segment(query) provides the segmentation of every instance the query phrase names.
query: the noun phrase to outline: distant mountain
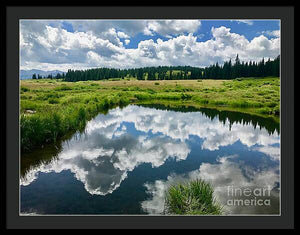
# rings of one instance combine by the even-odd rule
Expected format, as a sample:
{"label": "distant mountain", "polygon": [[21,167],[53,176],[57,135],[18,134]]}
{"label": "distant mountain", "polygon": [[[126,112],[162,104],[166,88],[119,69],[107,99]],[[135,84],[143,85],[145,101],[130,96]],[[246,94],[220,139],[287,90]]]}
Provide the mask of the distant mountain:
{"label": "distant mountain", "polygon": [[57,70],[47,71],[40,70],[34,69],[30,70],[20,70],[20,76],[19,76],[21,80],[26,79],[31,79],[33,74],[35,73],[36,75],[40,74],[42,76],[47,76],[51,74],[52,76],[56,76],[57,74],[58,73],[63,74],[61,73],[65,73],[65,72]]}

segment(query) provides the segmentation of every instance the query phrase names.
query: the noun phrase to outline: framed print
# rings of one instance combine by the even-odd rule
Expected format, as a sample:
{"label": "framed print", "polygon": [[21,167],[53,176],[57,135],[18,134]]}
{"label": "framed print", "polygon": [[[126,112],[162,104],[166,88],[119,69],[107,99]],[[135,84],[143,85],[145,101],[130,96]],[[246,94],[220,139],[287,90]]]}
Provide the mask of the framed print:
{"label": "framed print", "polygon": [[293,228],[294,121],[293,117],[294,51],[294,11],[292,7],[108,7],[50,7],[7,7],[6,31],[7,135],[6,175],[7,179],[7,227],[13,228],[83,228]]}

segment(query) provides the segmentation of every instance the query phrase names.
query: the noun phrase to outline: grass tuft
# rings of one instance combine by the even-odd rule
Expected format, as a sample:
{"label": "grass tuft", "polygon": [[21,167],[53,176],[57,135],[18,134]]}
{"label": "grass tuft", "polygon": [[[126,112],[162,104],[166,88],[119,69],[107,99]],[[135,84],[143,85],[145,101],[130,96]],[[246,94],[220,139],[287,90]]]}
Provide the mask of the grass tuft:
{"label": "grass tuft", "polygon": [[180,183],[176,185],[171,185],[168,189],[166,193],[165,200],[165,214],[191,215],[220,215],[222,212],[222,208],[219,203],[215,200],[214,195],[214,190],[210,184],[200,179],[197,179],[192,181],[184,183]]}

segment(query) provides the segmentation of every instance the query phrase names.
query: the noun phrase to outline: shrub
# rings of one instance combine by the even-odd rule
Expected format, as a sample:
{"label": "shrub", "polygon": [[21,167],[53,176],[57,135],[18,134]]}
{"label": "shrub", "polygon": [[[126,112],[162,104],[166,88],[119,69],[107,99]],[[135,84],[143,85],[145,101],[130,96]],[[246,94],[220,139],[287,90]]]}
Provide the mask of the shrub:
{"label": "shrub", "polygon": [[27,100],[21,100],[21,110],[36,110],[41,106],[38,103]]}
{"label": "shrub", "polygon": [[227,102],[226,101],[216,100],[218,101],[213,101],[213,104],[219,106],[223,106],[227,104]]}
{"label": "shrub", "polygon": [[89,85],[91,86],[99,86],[99,84],[93,83],[91,84]]}
{"label": "shrub", "polygon": [[177,94],[159,94],[155,97],[158,99],[173,100],[179,100],[181,99],[181,95]]}
{"label": "shrub", "polygon": [[181,94],[181,99],[191,99],[192,97],[192,95],[184,93]]}
{"label": "shrub", "polygon": [[89,103],[91,99],[89,98],[85,98],[83,102],[86,104],[88,104]]}
{"label": "shrub", "polygon": [[259,109],[258,108],[258,113],[269,115],[272,114],[272,110],[268,107],[264,107]]}
{"label": "shrub", "polygon": [[231,106],[234,107],[246,108],[251,106],[249,102],[243,100],[241,101],[235,101],[231,103]]}
{"label": "shrub", "polygon": [[49,104],[58,104],[59,102],[60,101],[56,98],[49,98],[48,100]]}
{"label": "shrub", "polygon": [[276,102],[269,102],[265,104],[267,105],[266,106],[273,108],[277,106],[279,104]]}
{"label": "shrub", "polygon": [[119,102],[120,107],[123,107],[130,103],[129,99],[124,97],[120,97]]}
{"label": "shrub", "polygon": [[157,92],[152,89],[148,88],[146,91],[151,94],[155,94]]}
{"label": "shrub", "polygon": [[209,102],[209,100],[205,98],[197,97],[193,99],[195,100],[195,102],[202,104],[208,104]]}
{"label": "shrub", "polygon": [[133,96],[139,100],[147,100],[151,98],[151,95],[143,93],[138,93],[140,94],[136,94]]}
{"label": "shrub", "polygon": [[59,98],[64,96],[64,94],[60,94],[57,92],[50,92],[50,93],[42,95],[40,95],[35,99],[40,100],[49,100],[51,98]]}
{"label": "shrub", "polygon": [[273,108],[272,113],[275,115],[279,115],[280,113],[280,108],[278,104],[277,106]]}
{"label": "shrub", "polygon": [[26,87],[21,87],[21,91],[24,92],[30,91],[30,89]]}
{"label": "shrub", "polygon": [[66,85],[62,85],[62,86],[57,87],[53,90],[59,91],[72,90],[72,88]]}

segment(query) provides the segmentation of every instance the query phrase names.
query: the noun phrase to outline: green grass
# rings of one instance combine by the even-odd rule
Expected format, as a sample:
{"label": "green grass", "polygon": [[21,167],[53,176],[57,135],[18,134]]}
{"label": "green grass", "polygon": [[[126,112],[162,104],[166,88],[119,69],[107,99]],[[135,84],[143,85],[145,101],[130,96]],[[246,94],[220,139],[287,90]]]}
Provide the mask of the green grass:
{"label": "green grass", "polygon": [[222,212],[222,208],[220,204],[216,200],[214,196],[214,190],[210,184],[200,179],[197,179],[189,182],[181,183],[175,185],[171,185],[168,189],[166,193],[165,200],[165,206],[164,210],[165,214],[188,215],[220,215]]}
{"label": "green grass", "polygon": [[[231,80],[170,80],[150,81],[140,81],[132,79],[124,80],[117,79],[98,81],[65,82],[61,80],[50,79],[32,80],[22,80],[20,90],[21,140],[22,146],[22,150],[30,150],[35,147],[41,146],[44,143],[53,143],[59,138],[70,132],[78,130],[85,125],[86,121],[91,119],[100,112],[106,113],[109,108],[117,106],[123,106],[130,103],[143,104],[172,104],[173,107],[188,106],[198,108],[204,107],[230,111],[236,111],[253,114],[265,117],[271,117],[278,121],[280,112],[280,78],[260,78],[258,79],[252,78]],[[30,110],[36,111],[33,115],[25,111]],[[85,113],[83,116],[83,109]]]}
{"label": "green grass", "polygon": [[[85,126],[86,122],[92,118],[100,112],[105,113],[112,107],[120,106],[124,106],[129,103],[129,99],[122,94],[99,95],[87,92],[77,93],[69,92],[73,89],[43,89],[39,88],[39,92],[32,91],[32,99],[28,100],[27,98],[21,97],[21,115],[20,119],[21,133],[21,150],[24,152],[47,143],[55,143],[57,139],[77,130],[82,130]],[[25,110],[32,110],[37,112],[34,114],[27,114]]]}

